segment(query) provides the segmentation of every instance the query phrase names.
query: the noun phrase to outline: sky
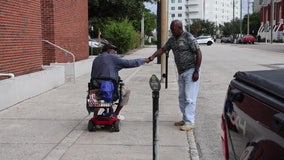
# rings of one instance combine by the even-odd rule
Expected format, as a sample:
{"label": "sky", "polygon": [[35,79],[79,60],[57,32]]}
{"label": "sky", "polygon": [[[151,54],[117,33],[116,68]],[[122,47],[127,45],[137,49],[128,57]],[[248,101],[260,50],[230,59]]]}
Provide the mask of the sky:
{"label": "sky", "polygon": [[[247,14],[248,12],[248,1],[251,2],[255,2],[253,1],[255,0],[242,0],[242,14],[243,16]],[[251,15],[252,11],[252,8],[253,4],[251,3],[250,4],[250,11],[249,11]]]}
{"label": "sky", "polygon": [[146,4],[146,2],[144,3],[146,8],[149,9],[154,13],[156,13],[157,9],[157,5],[155,3],[153,4],[147,2]]}

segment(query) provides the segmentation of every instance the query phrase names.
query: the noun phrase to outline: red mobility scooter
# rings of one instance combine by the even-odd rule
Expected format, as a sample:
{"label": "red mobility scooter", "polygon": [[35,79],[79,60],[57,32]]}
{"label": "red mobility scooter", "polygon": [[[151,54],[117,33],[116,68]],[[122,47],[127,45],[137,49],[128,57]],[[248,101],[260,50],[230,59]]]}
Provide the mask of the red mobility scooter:
{"label": "red mobility scooter", "polygon": [[[114,106],[118,106],[122,100],[122,87],[124,84],[121,79],[117,82],[118,81],[111,79],[104,78],[100,79],[91,79],[89,83],[88,84],[88,91],[86,103],[86,107],[89,114],[93,112],[93,117],[89,120],[88,125],[88,130],[91,131],[95,131],[100,128],[105,128],[110,129],[111,132],[119,132],[120,130],[120,119],[118,119],[117,115],[114,114],[114,110],[113,108]],[[103,99],[100,97],[100,93],[102,81],[108,81],[113,83],[113,90],[112,95],[113,93],[112,99],[107,101]]]}

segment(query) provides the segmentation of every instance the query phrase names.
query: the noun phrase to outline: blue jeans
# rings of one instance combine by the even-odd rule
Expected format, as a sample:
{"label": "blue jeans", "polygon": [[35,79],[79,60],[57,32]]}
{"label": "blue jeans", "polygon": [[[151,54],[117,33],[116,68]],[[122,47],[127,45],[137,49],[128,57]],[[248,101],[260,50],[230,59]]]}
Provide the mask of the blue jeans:
{"label": "blue jeans", "polygon": [[196,102],[198,94],[199,86],[199,80],[198,80],[194,82],[192,80],[192,76],[195,69],[193,68],[187,70],[178,76],[179,94],[179,106],[181,111],[183,115],[182,119],[185,123],[186,124],[194,124],[195,122],[195,116]]}

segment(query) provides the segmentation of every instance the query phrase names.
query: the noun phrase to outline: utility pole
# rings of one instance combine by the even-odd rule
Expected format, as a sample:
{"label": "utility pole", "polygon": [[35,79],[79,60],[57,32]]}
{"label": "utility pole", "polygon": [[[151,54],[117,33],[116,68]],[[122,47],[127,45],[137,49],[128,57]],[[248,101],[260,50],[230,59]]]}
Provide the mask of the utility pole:
{"label": "utility pole", "polygon": [[[235,0],[233,0],[233,26],[235,22]],[[231,28],[234,30],[232,30],[233,34],[233,40],[235,43],[235,37],[236,39],[235,32],[235,27]]]}
{"label": "utility pole", "polygon": [[233,0],[233,21],[235,18],[235,0]]}
{"label": "utility pole", "polygon": [[[168,36],[168,32],[167,15],[167,0],[160,0],[161,6],[161,46],[165,44],[167,40]],[[166,54],[162,54],[161,57],[161,80],[159,81],[164,82],[163,74],[164,75],[165,74],[166,60]]]}
{"label": "utility pole", "polygon": [[249,33],[249,13],[250,15],[249,11],[249,7],[250,3],[249,0],[248,1],[248,10],[247,23],[247,36]]}
{"label": "utility pole", "polygon": [[271,37],[270,42],[272,45],[273,41],[273,28],[274,14],[274,4],[273,0],[271,0],[271,21],[270,19],[271,26],[270,24],[271,28]]}
{"label": "utility pole", "polygon": [[242,0],[240,0],[240,35],[242,35],[242,18],[243,20],[242,13]]}
{"label": "utility pole", "polygon": [[[159,1],[157,1],[157,49],[160,49],[161,47],[161,2]],[[161,57],[157,57],[157,64],[161,64]]]}
{"label": "utility pole", "polygon": [[142,14],[141,25],[141,47],[144,47],[144,10]]}

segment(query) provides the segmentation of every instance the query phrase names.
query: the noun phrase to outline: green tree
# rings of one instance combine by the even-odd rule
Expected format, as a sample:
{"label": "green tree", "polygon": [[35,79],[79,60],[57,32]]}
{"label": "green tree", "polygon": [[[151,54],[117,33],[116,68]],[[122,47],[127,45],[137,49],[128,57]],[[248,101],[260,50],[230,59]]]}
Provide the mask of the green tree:
{"label": "green tree", "polygon": [[157,26],[157,20],[156,22],[157,17],[156,15],[150,12],[150,11],[149,9],[147,13],[146,11],[144,15],[146,16],[144,17],[145,23],[145,34],[147,37],[148,39],[151,36],[153,36],[153,31]]}
{"label": "green tree", "polygon": [[104,31],[103,29],[103,34],[105,37],[107,39],[113,42],[118,48],[118,53],[122,54],[125,53],[131,49],[132,49],[136,46],[133,45],[137,44],[137,33],[136,33],[134,28],[130,22],[126,19],[120,22],[113,21],[109,21],[106,25]]}
{"label": "green tree", "polygon": [[89,19],[96,17],[97,18],[111,18],[114,20],[122,20],[126,18],[130,20],[136,19],[137,18],[141,18],[142,13],[144,8],[144,4],[143,3],[149,0],[130,0],[132,1],[126,0],[88,0],[88,5],[89,5],[88,9],[89,15]]}
{"label": "green tree", "polygon": [[196,38],[198,36],[200,32],[202,27],[201,20],[199,19],[195,19],[197,20],[193,20],[193,22],[190,26],[190,31]]}
{"label": "green tree", "polygon": [[[145,35],[147,38],[147,39],[151,36],[153,36],[153,30],[157,27],[157,23],[156,21],[157,15],[153,13],[150,13],[152,12],[148,9],[145,9],[144,12],[144,31]],[[134,28],[138,31],[136,32],[140,32],[141,28],[141,21],[139,20],[133,20],[133,22],[132,20]]]}
{"label": "green tree", "polygon": [[[260,26],[260,13],[258,12],[254,13],[249,15],[249,34],[256,36],[257,34],[257,32]],[[247,29],[248,15],[245,15],[243,21],[242,25],[243,23],[242,29],[243,27],[243,33],[247,34],[245,33],[247,33]]]}
{"label": "green tree", "polygon": [[216,26],[215,28],[215,23],[213,22],[211,22],[207,20],[204,21],[203,19],[202,24],[202,29],[203,33],[202,34],[214,36],[212,35],[215,35],[216,29],[215,31]]}
{"label": "green tree", "polygon": [[[142,17],[142,13],[143,13],[145,9],[144,2],[151,2],[153,3],[157,0],[88,0],[88,9],[89,21],[94,22],[104,22],[104,20],[110,20],[108,19],[119,21],[123,20],[127,18],[130,21],[140,19],[140,21]],[[94,19],[102,19],[100,20],[92,20]],[[93,24],[96,25],[98,24]]]}
{"label": "green tree", "polygon": [[232,35],[232,32],[233,34],[231,27],[232,29],[232,23],[230,22],[225,22],[224,25],[220,25],[221,34],[224,36],[227,36],[225,37]]}
{"label": "green tree", "polygon": [[214,23],[207,20],[195,19],[190,27],[190,31],[193,35],[197,37],[197,36],[204,35],[210,35],[212,36],[216,34],[216,27]]}
{"label": "green tree", "polygon": [[[144,2],[156,2],[156,0],[130,0],[132,1],[126,0],[88,0],[89,25],[89,32],[92,37],[98,37],[98,31],[102,32],[101,37],[107,38],[105,30],[106,24],[110,22],[121,22],[125,20],[125,19],[133,25],[135,29],[135,31],[139,32],[141,27],[142,14],[145,10],[145,34],[148,36],[152,34],[151,32],[156,26],[156,16],[148,11],[150,10],[145,9]],[[137,33],[135,33],[135,37],[137,37]]]}
{"label": "green tree", "polygon": [[231,20],[231,22],[225,22],[224,25],[220,25],[221,34],[224,36],[229,36],[233,35],[233,36],[240,33],[240,19],[236,18],[235,20]]}

